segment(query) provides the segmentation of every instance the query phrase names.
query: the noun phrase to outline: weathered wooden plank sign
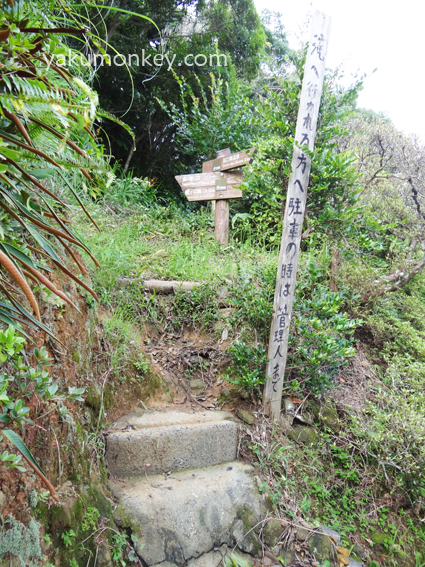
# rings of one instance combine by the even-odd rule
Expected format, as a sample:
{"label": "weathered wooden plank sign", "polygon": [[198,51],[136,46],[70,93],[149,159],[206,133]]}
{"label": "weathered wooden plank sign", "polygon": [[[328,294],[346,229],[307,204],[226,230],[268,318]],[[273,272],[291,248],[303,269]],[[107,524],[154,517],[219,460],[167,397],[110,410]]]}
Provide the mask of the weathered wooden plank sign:
{"label": "weathered wooden plank sign", "polygon": [[213,160],[213,165],[212,172],[221,171],[225,171],[245,166],[252,163],[255,154],[257,150],[254,147],[249,150],[245,150],[232,154],[222,157]]}
{"label": "weathered wooden plank sign", "polygon": [[307,191],[310,173],[311,160],[301,148],[307,146],[309,150],[313,150],[325,70],[325,61],[330,31],[330,17],[316,10],[313,17],[307,56],[296,128],[295,141],[292,160],[292,175],[289,180],[280,250],[274,301],[274,310],[268,350],[267,378],[263,401],[265,413],[277,421],[280,415],[283,384],[287,356],[288,342],[301,240],[302,229],[306,206]]}
{"label": "weathered wooden plank sign", "polygon": [[[186,197],[190,201],[213,201],[215,213],[215,240],[227,246],[229,231],[229,208],[228,199],[242,198],[242,191],[236,188],[244,181],[242,171],[237,169],[251,163],[256,152],[254,148],[231,154],[230,148],[217,151],[217,158],[203,163],[201,174],[182,175],[175,177]],[[227,170],[235,170],[230,172]]]}
{"label": "weathered wooden plank sign", "polygon": [[242,198],[242,191],[234,188],[239,186],[243,180],[242,171],[237,171],[230,173],[215,172],[176,176],[176,179],[183,191],[186,197],[190,201],[199,201],[225,199],[238,198]]}

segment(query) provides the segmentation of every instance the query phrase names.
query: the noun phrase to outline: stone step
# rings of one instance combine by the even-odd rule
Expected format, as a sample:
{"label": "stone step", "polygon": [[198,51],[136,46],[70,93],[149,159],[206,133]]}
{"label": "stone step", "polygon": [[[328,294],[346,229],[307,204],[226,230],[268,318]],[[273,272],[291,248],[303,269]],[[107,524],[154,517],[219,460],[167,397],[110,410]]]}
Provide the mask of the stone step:
{"label": "stone step", "polygon": [[120,481],[110,480],[109,487],[119,502],[114,514],[115,522],[123,528],[131,530],[136,552],[147,566],[182,567],[188,565],[201,566],[204,561],[200,557],[223,545],[233,548],[237,543],[240,551],[257,556],[261,554],[261,545],[257,536],[267,511],[252,475],[253,467],[237,461],[210,467],[178,472],[170,475],[157,475]]}
{"label": "stone step", "polygon": [[174,411],[147,411],[128,415],[119,421],[107,437],[107,449],[106,458],[110,474],[117,478],[122,478],[211,466],[236,460],[237,444],[237,425],[232,419],[232,415],[226,412],[212,411],[186,413]]}

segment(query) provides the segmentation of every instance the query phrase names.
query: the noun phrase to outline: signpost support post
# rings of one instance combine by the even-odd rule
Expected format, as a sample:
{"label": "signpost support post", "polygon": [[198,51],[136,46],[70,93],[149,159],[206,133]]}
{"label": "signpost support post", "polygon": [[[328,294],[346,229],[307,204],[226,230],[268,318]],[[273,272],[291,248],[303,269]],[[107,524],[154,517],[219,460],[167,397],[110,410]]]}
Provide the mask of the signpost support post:
{"label": "signpost support post", "polygon": [[292,159],[292,174],[289,180],[280,250],[274,301],[274,309],[269,342],[265,389],[263,402],[265,414],[277,421],[280,416],[284,374],[286,365],[288,342],[301,240],[303,222],[305,215],[307,191],[310,173],[311,161],[309,157],[300,147],[306,146],[313,151],[325,69],[325,60],[330,30],[330,17],[316,10],[313,17],[304,74],[300,103],[296,127],[295,142]]}

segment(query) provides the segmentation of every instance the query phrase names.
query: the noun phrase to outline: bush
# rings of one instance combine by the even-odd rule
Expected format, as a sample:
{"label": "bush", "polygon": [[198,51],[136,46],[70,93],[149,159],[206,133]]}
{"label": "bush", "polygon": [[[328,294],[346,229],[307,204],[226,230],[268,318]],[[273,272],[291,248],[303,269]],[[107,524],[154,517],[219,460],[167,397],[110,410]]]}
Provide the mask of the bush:
{"label": "bush", "polygon": [[232,362],[231,375],[225,377],[227,381],[243,388],[250,392],[254,392],[261,395],[260,388],[265,382],[265,373],[267,358],[267,352],[262,346],[250,346],[242,341],[236,341],[228,350],[232,357]]}
{"label": "bush", "polygon": [[[342,310],[348,299],[353,300],[353,295],[347,290],[331,292],[324,283],[316,283],[324,279],[323,275],[309,256],[304,259],[304,265],[300,272],[300,278],[297,283],[291,326],[286,377],[287,387],[297,390],[307,388],[316,393],[321,393],[332,387],[333,379],[341,368],[355,352],[353,345],[353,335],[356,327],[361,323],[361,319],[351,319]],[[229,301],[236,311],[229,321],[253,339],[256,345],[259,341],[262,349],[267,350],[273,309],[273,304],[276,273],[276,265],[273,261],[269,266],[254,265],[251,274],[243,274],[239,272],[234,284],[229,289]],[[312,281],[316,282],[312,292]]]}
{"label": "bush", "polygon": [[374,401],[369,403],[364,415],[353,417],[352,433],[356,435],[356,442],[367,458],[373,457],[381,468],[388,480],[390,475],[398,479],[397,484],[407,491],[413,503],[419,501],[423,504],[425,500],[425,382],[425,364],[405,355],[393,358],[384,377],[385,384],[379,388],[374,397]]}
{"label": "bush", "polygon": [[154,208],[158,206],[156,187],[148,178],[142,178],[132,177],[132,173],[121,178],[117,178],[114,174],[110,173],[106,187],[105,200],[110,201],[126,208],[137,207]]}
{"label": "bush", "polygon": [[333,379],[337,374],[339,370],[356,353],[353,344],[353,335],[357,325],[362,324],[360,319],[350,319],[347,313],[340,312],[348,296],[348,291],[332,292],[321,284],[313,292],[310,299],[297,296],[294,303],[294,310],[293,323],[294,331],[290,338],[289,344],[294,350],[288,365],[296,368],[296,377],[291,383],[291,387],[298,389],[302,383],[315,393],[324,392],[333,386]]}

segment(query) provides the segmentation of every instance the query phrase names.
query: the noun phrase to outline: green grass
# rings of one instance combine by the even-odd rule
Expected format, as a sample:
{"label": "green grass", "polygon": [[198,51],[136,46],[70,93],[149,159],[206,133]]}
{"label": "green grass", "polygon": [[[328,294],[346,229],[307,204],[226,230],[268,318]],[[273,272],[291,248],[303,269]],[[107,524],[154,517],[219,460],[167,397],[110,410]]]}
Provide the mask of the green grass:
{"label": "green grass", "polygon": [[277,259],[277,250],[271,253],[259,248],[253,248],[251,244],[242,244],[232,240],[226,248],[216,244],[211,219],[207,210],[185,215],[177,212],[172,216],[164,209],[148,212],[133,213],[126,217],[120,217],[105,213],[104,209],[91,205],[90,212],[100,227],[100,233],[80,215],[74,219],[74,226],[102,267],[101,271],[96,269],[90,259],[85,258],[95,290],[102,295],[102,302],[106,299],[107,291],[116,285],[118,278],[129,277],[187,280],[218,284],[225,279],[232,279],[236,274],[238,262],[248,270],[253,262],[266,263]]}

